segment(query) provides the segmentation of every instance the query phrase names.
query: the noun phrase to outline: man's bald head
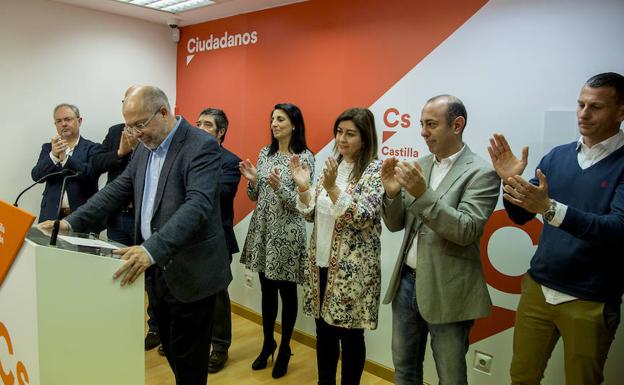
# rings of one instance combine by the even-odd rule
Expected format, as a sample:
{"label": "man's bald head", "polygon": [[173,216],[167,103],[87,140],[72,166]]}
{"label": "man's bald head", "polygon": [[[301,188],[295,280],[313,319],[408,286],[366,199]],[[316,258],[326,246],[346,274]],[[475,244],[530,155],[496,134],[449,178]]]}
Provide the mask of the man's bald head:
{"label": "man's bald head", "polygon": [[124,110],[129,109],[135,111],[147,111],[152,112],[157,110],[164,106],[171,116],[172,115],[170,105],[167,96],[162,90],[157,87],[151,86],[131,86],[126,92],[123,105]]}
{"label": "man's bald head", "polygon": [[122,111],[126,125],[134,137],[140,141],[149,149],[154,150],[159,146],[176,124],[176,120],[170,108],[169,102],[167,97],[162,90],[153,86],[133,86],[126,91],[126,95],[122,107]]}
{"label": "man's bald head", "polygon": [[457,97],[452,95],[444,94],[435,96],[429,99],[426,104],[433,103],[437,102],[446,104],[447,108],[446,116],[448,125],[450,125],[459,117],[463,117],[463,125],[462,130],[464,129],[467,123],[467,112],[465,107],[462,101]]}

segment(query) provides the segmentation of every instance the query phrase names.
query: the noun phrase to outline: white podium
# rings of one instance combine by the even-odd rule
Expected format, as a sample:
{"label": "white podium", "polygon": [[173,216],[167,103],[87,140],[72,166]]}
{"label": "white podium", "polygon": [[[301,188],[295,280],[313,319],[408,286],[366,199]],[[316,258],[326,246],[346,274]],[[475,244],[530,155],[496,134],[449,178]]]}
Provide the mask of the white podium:
{"label": "white podium", "polygon": [[50,247],[37,244],[35,229],[31,231],[0,288],[0,383],[20,385],[144,385],[144,282],[141,278],[128,286],[120,287],[119,280],[113,282],[112,275],[123,262],[117,259],[65,249],[59,240],[59,247]]}

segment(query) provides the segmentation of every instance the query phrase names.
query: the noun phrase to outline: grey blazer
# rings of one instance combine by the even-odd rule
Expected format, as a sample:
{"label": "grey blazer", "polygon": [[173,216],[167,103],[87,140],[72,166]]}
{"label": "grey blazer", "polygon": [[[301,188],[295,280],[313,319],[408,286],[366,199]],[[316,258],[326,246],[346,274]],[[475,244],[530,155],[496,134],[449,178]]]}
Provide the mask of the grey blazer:
{"label": "grey blazer", "polygon": [[[500,186],[500,179],[490,165],[466,147],[435,191],[428,187],[425,193],[418,200],[402,190],[401,196],[390,201],[385,197],[382,209],[383,219],[389,230],[394,232],[406,229],[396,264],[383,302],[387,304],[393,300],[399,286],[402,268],[414,236],[418,232],[416,279],[416,295],[420,312],[426,321],[433,324],[456,322],[484,317],[490,313],[491,305],[480,260],[479,243],[484,225],[493,211],[497,202]],[[430,154],[419,161],[427,181],[433,166],[434,156]]]}
{"label": "grey blazer", "polygon": [[[225,289],[232,279],[229,263],[229,256],[221,223],[219,197],[219,187],[221,176],[221,152],[217,141],[209,134],[190,125],[183,118],[172,140],[158,182],[151,225],[152,235],[142,243],[163,271],[166,282],[173,295],[182,302],[196,301]],[[111,183],[107,185],[76,211],[66,218],[75,231],[82,232],[104,222],[108,215],[117,211],[133,194],[135,211],[135,236],[139,245],[142,240],[140,231],[141,209],[146,169],[150,151],[140,144],[126,170]]]}

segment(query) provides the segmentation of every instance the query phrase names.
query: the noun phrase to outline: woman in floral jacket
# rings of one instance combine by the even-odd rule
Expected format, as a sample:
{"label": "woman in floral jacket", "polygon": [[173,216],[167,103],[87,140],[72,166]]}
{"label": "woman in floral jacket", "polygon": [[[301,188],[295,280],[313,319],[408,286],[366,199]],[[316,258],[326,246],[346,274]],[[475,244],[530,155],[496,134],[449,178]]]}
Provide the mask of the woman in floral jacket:
{"label": "woman in floral jacket", "polygon": [[381,280],[380,263],[381,208],[383,192],[380,176],[381,163],[377,159],[377,140],[373,114],[368,109],[352,108],[343,112],[337,119],[334,125],[335,149],[338,155],[336,159],[330,157],[326,162],[313,194],[310,190],[310,170],[296,155],[292,157],[290,169],[300,194],[297,207],[314,226],[309,248],[309,257],[304,270],[304,312],[315,317],[317,334],[317,357],[319,385],[336,384],[336,370],[341,345],[342,349],[342,385],[359,384],[365,361],[364,329],[375,329],[377,325]]}

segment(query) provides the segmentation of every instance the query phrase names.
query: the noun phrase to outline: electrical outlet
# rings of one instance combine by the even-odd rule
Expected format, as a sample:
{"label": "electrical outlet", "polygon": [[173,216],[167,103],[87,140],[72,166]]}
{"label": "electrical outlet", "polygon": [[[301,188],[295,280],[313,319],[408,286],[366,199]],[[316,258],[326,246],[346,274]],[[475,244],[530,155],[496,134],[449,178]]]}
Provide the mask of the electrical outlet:
{"label": "electrical outlet", "polygon": [[491,375],[491,368],[493,356],[483,352],[475,351],[475,355],[474,364],[473,368],[478,371],[487,374]]}
{"label": "electrical outlet", "polygon": [[246,271],[244,278],[245,276],[245,281],[244,285],[248,288],[253,288],[253,276],[251,273],[247,272]]}

